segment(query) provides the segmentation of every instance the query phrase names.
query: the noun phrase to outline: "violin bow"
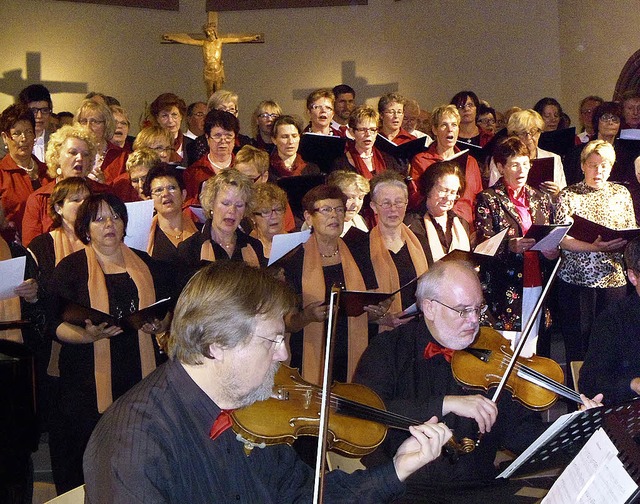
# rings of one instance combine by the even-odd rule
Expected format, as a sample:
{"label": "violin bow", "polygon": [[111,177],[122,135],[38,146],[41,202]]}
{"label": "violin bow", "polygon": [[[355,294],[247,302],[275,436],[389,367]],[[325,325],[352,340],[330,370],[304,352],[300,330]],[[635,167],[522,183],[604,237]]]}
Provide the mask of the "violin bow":
{"label": "violin bow", "polygon": [[512,358],[507,367],[500,382],[497,387],[492,398],[492,402],[496,403],[503,391],[506,383],[514,367],[524,345],[533,327],[536,318],[549,291],[563,258],[559,257],[555,265],[551,275],[544,288],[530,316],[514,349]]}
{"label": "violin bow", "polygon": [[340,291],[340,287],[333,285],[331,291],[329,301],[329,308],[327,322],[327,332],[325,344],[323,376],[319,426],[316,460],[316,467],[314,483],[313,504],[322,504],[324,496],[324,481],[327,446],[326,442],[328,429],[330,408],[331,404],[330,389],[332,382],[332,376],[334,349],[333,339],[336,330]]}

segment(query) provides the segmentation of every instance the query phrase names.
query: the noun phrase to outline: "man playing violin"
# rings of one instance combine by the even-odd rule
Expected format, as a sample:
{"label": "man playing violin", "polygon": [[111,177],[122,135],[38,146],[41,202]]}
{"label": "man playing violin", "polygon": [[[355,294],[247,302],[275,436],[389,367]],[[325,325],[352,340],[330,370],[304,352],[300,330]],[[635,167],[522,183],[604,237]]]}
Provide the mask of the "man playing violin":
{"label": "man playing violin", "polygon": [[[286,285],[265,272],[242,263],[225,262],[212,264],[201,270],[191,279],[179,298],[174,314],[168,351],[170,360],[119,399],[106,411],[92,435],[83,458],[88,503],[174,502],[179,503],[229,502],[310,502],[313,488],[313,470],[299,459],[291,447],[285,444],[253,449],[248,457],[231,429],[230,411],[270,397],[278,364],[287,358],[283,317],[294,305],[294,296]],[[386,502],[403,493],[405,478],[439,456],[442,447],[452,434],[447,427],[432,420],[411,429],[411,435],[398,449],[392,461],[375,469],[348,474],[335,470],[325,477],[325,502]]]}
{"label": "man playing violin", "polygon": [[[471,264],[461,261],[438,261],[419,279],[416,293],[417,304],[424,316],[424,322],[416,320],[376,337],[364,352],[353,380],[368,386],[380,395],[388,410],[415,419],[429,418],[435,415],[443,420],[453,431],[458,442],[465,437],[476,439],[481,432],[481,442],[472,452],[461,456],[455,464],[439,460],[421,469],[409,479],[408,484],[439,487],[492,480],[495,476],[494,459],[499,448],[506,448],[517,453],[522,452],[545,430],[540,414],[526,409],[505,393],[496,405],[485,394],[469,391],[457,383],[452,374],[450,358],[453,351],[465,349],[473,343],[478,333],[481,315],[486,312],[481,285]],[[390,430],[381,448],[364,461],[369,467],[387,458],[405,437],[403,433]],[[587,406],[597,406],[596,402],[583,398]]]}

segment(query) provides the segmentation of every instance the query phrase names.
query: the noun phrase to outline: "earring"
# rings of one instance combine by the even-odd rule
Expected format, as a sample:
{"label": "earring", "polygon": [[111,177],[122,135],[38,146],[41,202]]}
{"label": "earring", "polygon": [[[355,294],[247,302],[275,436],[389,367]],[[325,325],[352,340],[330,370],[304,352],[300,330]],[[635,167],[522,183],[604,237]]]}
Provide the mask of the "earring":
{"label": "earring", "polygon": [[56,170],[56,174],[58,175],[62,175],[62,171],[60,167],[59,166]]}
{"label": "earring", "polygon": [[91,240],[90,236],[88,234],[86,237],[87,242],[90,242]]}

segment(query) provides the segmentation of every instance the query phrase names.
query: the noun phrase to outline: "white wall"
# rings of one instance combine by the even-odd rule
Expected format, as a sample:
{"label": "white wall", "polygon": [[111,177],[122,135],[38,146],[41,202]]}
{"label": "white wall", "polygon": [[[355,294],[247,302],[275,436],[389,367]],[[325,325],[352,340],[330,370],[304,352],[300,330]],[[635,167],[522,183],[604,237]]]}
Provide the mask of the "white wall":
{"label": "white wall", "polygon": [[[396,88],[430,108],[449,100],[456,91],[470,87],[501,110],[513,105],[531,107],[540,96],[560,96],[562,103],[572,103],[591,90],[610,96],[618,74],[627,57],[638,48],[637,2],[576,2],[572,0],[504,1],[370,0],[367,6],[288,9],[219,13],[220,32],[264,32],[265,44],[226,45],[224,51],[227,86],[240,94],[241,121],[245,132],[249,131],[248,117],[256,103],[265,98],[275,98],[288,113],[302,114],[304,96],[309,89],[334,85],[343,81],[342,64],[355,66],[355,86],[362,99],[366,93],[365,84]],[[0,61],[0,74],[20,70],[25,78],[26,52],[40,52],[42,80],[85,82],[89,89],[117,96],[136,122],[146,104],[164,91],[176,92],[188,102],[205,98],[202,80],[202,56],[199,48],[159,43],[162,32],[199,32],[206,19],[203,0],[181,0],[179,13],[48,0],[2,0],[1,14],[6,21],[0,36],[3,57]],[[576,54],[572,49],[580,34],[592,38],[600,42],[615,38],[614,49],[602,47]],[[58,93],[53,96],[55,110],[76,110],[82,94]],[[607,30],[585,10],[593,4],[595,15],[620,16],[622,22]],[[585,58],[597,52],[589,79],[583,78]],[[633,16],[629,17],[624,9],[606,7],[626,3],[636,6]],[[6,107],[14,98],[0,92],[0,108]],[[374,104],[381,91],[378,87],[370,92],[369,102]]]}

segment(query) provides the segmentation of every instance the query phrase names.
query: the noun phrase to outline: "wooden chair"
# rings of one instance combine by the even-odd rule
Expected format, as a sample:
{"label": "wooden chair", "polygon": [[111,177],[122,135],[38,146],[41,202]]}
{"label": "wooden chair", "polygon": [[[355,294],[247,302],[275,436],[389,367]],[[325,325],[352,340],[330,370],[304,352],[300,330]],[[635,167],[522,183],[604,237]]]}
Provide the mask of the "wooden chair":
{"label": "wooden chair", "polygon": [[327,466],[328,470],[332,470],[337,469],[341,470],[347,473],[352,473],[356,471],[356,470],[365,469],[365,466],[361,463],[360,458],[351,458],[332,452],[327,452]]}
{"label": "wooden chair", "polygon": [[581,368],[584,362],[585,361],[571,361],[570,363],[570,367],[573,380],[574,386],[575,391],[579,393],[578,385],[580,373]]}

